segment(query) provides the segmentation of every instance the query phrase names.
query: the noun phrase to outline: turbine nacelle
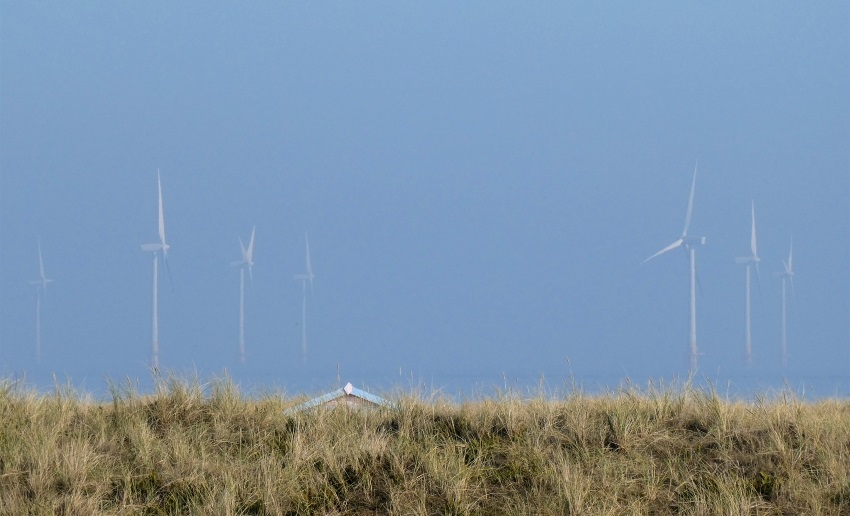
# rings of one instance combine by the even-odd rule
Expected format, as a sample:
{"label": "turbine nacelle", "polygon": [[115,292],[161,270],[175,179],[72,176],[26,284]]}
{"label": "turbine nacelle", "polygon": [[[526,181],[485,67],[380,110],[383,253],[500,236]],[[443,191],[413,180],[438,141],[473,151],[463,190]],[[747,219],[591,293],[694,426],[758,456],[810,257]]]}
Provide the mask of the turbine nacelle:
{"label": "turbine nacelle", "polygon": [[157,173],[158,205],[158,230],[159,242],[154,244],[145,244],[141,245],[142,251],[149,252],[162,252],[164,257],[167,258],[167,252],[170,247],[166,242],[163,208],[163,203],[160,172],[158,168]]}
{"label": "turbine nacelle", "polygon": [[244,246],[240,237],[240,244],[242,252],[242,257],[243,261],[250,269],[254,264],[253,257],[253,253],[255,237],[255,225],[252,229],[252,231],[250,240],[247,250]]}
{"label": "turbine nacelle", "polygon": [[760,258],[753,256],[748,256],[746,257],[737,257],[735,258],[735,262],[739,264],[747,264],[747,265],[760,263],[761,259]]}
{"label": "turbine nacelle", "polygon": [[231,262],[231,266],[236,267],[243,267],[248,269],[251,280],[253,283],[252,268],[254,264],[253,255],[255,236],[255,225],[252,229],[251,236],[247,250],[240,236],[239,240],[242,259],[239,261]]}
{"label": "turbine nacelle", "polygon": [[706,236],[686,236],[682,238],[683,243],[687,248],[687,246],[706,245]]}
{"label": "turbine nacelle", "polygon": [[685,222],[681,237],[666,247],[657,252],[642,262],[645,263],[662,254],[679,247],[683,247],[686,252],[692,247],[699,245],[705,245],[706,241],[706,237],[702,236],[691,236],[687,234],[689,229],[692,217],[694,201],[695,185],[697,170],[697,166],[695,165],[686,213]]}
{"label": "turbine nacelle", "polygon": [[789,251],[788,261],[783,260],[784,271],[784,275],[791,278],[794,274],[793,269],[792,263],[793,265],[793,240],[792,242]]}
{"label": "turbine nacelle", "polygon": [[305,231],[305,267],[306,271],[305,274],[297,275],[296,279],[302,280],[310,283],[311,292],[313,288],[313,281],[314,277],[310,255],[309,240],[307,235]]}
{"label": "turbine nacelle", "polygon": [[39,287],[40,291],[45,292],[46,290],[47,284],[53,281],[53,279],[47,278],[44,270],[42,254],[41,250],[40,241],[38,242],[39,260],[39,280],[31,281],[30,283]]}
{"label": "turbine nacelle", "polygon": [[795,272],[792,270],[787,262],[783,260],[782,262],[783,266],[783,270],[774,273],[776,277],[785,278],[792,278],[795,276]]}
{"label": "turbine nacelle", "polygon": [[165,255],[170,247],[168,244],[156,243],[152,244],[145,244],[141,245],[141,250],[147,252],[157,252],[162,251]]}
{"label": "turbine nacelle", "polygon": [[42,290],[46,290],[46,285],[54,280],[47,278],[45,273],[41,248],[40,239],[38,241],[39,263],[39,280],[31,283],[39,285]]}
{"label": "turbine nacelle", "polygon": [[754,201],[751,204],[751,229],[750,248],[751,252],[750,256],[744,257],[738,257],[735,259],[735,263],[749,265],[756,264],[756,268],[758,272],[758,268],[757,264],[762,260],[758,257],[757,246],[756,227],[755,220]]}
{"label": "turbine nacelle", "polygon": [[783,260],[783,266],[784,270],[781,271],[776,273],[776,275],[782,278],[793,278],[795,274],[795,273],[790,267],[788,263]]}
{"label": "turbine nacelle", "polygon": [[791,282],[792,288],[793,290],[793,278],[795,274],[793,270],[793,242],[792,242],[787,261],[782,259],[783,270],[774,274],[785,280],[787,277]]}
{"label": "turbine nacelle", "polygon": [[304,281],[310,283],[312,289],[312,282],[314,278],[314,276],[311,272],[306,274],[299,274],[293,275],[293,280],[296,281]]}
{"label": "turbine nacelle", "polygon": [[242,267],[244,266],[250,268],[255,264],[251,256],[249,256],[240,238],[240,243],[242,254],[242,258],[236,261],[232,261],[230,265],[234,267]]}

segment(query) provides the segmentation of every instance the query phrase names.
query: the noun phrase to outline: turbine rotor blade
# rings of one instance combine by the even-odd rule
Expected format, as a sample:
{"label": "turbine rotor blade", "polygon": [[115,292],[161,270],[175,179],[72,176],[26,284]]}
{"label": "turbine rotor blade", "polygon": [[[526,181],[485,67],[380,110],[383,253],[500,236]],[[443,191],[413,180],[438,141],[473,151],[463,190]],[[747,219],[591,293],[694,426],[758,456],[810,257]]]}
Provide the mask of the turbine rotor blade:
{"label": "turbine rotor blade", "polygon": [[314,275],[312,268],[309,245],[308,235],[305,231],[305,238],[306,260],[306,278],[309,282],[310,286],[311,295],[314,295],[313,281]]}
{"label": "turbine rotor blade", "polygon": [[791,281],[792,294],[792,298],[795,297],[793,279],[794,275],[792,263],[793,255],[793,240],[789,252],[788,260],[782,260],[783,267],[783,271],[779,275],[783,277],[783,282],[785,281],[785,277]]}
{"label": "turbine rotor blade", "polygon": [[[249,266],[253,264],[253,252],[255,236],[255,225],[252,229],[251,237],[247,251],[246,260],[249,264]],[[249,270],[250,272],[250,267]]]}
{"label": "turbine rotor blade", "polygon": [[697,166],[695,163],[695,167],[692,182],[689,199],[684,228],[682,234],[683,239],[687,234],[691,220],[693,208],[694,195],[695,189],[695,183],[697,171]]}
{"label": "turbine rotor blade", "polygon": [[40,239],[39,238],[38,243],[39,261],[40,273],[40,277],[42,282],[44,281],[46,277],[45,275],[42,256],[42,252],[40,243]]}
{"label": "turbine rotor blade", "polygon": [[796,301],[796,294],[794,285],[793,256],[793,237],[792,239],[787,262],[784,260],[782,261],[784,270],[780,274],[783,278],[783,283],[787,277],[791,284],[792,297],[792,301]]}
{"label": "turbine rotor blade", "polygon": [[789,254],[788,260],[786,266],[786,272],[789,274],[793,274],[793,266],[792,262],[793,258],[793,240],[792,238]]}
{"label": "turbine rotor blade", "polygon": [[163,203],[161,185],[161,181],[160,172],[158,168],[157,172],[158,176],[158,226],[160,241],[162,248],[164,257],[167,253],[168,245],[166,244],[164,220],[163,207]]}
{"label": "turbine rotor blade", "polygon": [[682,246],[684,242],[683,238],[679,238],[671,244],[657,252],[645,260],[640,264],[644,264],[652,259],[669,251],[678,247]]}
{"label": "turbine rotor blade", "polygon": [[752,207],[752,216],[751,239],[751,250],[753,259],[758,257],[757,249],[756,228],[754,206],[754,201]]}
{"label": "turbine rotor blade", "polygon": [[306,268],[307,274],[312,280],[313,274],[311,260],[310,256],[309,241],[305,232],[306,255]]}
{"label": "turbine rotor blade", "polygon": [[38,239],[39,265],[39,272],[40,276],[38,281],[34,282],[39,285],[41,290],[43,294],[46,294],[46,290],[47,284],[54,280],[47,278],[45,273],[43,264],[42,251],[40,243],[40,239]]}

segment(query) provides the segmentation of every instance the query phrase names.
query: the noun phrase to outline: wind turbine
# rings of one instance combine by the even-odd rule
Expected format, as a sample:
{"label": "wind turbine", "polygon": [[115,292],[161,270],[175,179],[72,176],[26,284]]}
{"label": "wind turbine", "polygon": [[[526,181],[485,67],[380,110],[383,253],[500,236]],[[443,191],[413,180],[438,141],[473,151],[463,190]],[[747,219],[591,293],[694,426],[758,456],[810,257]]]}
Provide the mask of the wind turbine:
{"label": "wind turbine", "polygon": [[295,275],[293,279],[302,281],[302,321],[301,325],[302,331],[302,361],[306,361],[307,353],[306,313],[306,286],[309,281],[312,293],[314,275],[312,269],[308,238],[305,232],[306,256],[306,273]]}
{"label": "wind turbine", "polygon": [[679,238],[669,245],[651,256],[641,263],[645,263],[660,255],[677,248],[682,247],[689,257],[690,269],[690,305],[689,332],[690,366],[692,372],[696,371],[698,350],[697,346],[696,331],[696,268],[695,255],[696,245],[705,245],[706,237],[702,236],[689,236],[688,231],[692,215],[697,166],[695,165],[683,232]]}
{"label": "wind turbine", "polygon": [[783,260],[784,270],[780,273],[781,281],[781,344],[781,358],[783,367],[787,366],[787,328],[786,305],[786,283],[790,282],[793,293],[793,279],[794,275],[792,259],[793,259],[793,240],[792,240],[787,261]]}
{"label": "wind turbine", "polygon": [[170,246],[166,243],[163,210],[162,194],[160,173],[158,168],[157,173],[158,195],[158,224],[159,242],[155,243],[141,245],[142,251],[153,253],[153,293],[152,297],[153,301],[152,318],[152,366],[154,370],[158,370],[158,354],[159,350],[158,331],[158,258],[160,251],[167,266],[167,252]]}
{"label": "wind turbine", "polygon": [[36,324],[36,351],[37,359],[40,363],[41,355],[41,334],[40,313],[40,309],[42,298],[45,297],[46,293],[47,284],[53,281],[53,280],[46,277],[43,264],[42,252],[39,238],[38,243],[39,265],[39,279],[31,282],[31,283],[37,286]]}
{"label": "wind turbine", "polygon": [[247,268],[253,286],[252,268],[254,264],[253,259],[253,253],[255,233],[255,227],[253,227],[249,244],[246,250],[240,236],[239,240],[241,251],[241,260],[231,263],[231,266],[240,267],[240,292],[239,315],[239,337],[240,363],[245,363],[244,326],[244,271]]}
{"label": "wind turbine", "polygon": [[751,365],[752,357],[751,324],[751,269],[754,264],[758,275],[759,271],[758,264],[760,260],[757,251],[756,229],[754,209],[754,201],[752,202],[751,229],[751,241],[750,245],[751,251],[751,255],[744,257],[738,257],[735,259],[736,263],[746,265],[746,332],[745,349],[747,366]]}

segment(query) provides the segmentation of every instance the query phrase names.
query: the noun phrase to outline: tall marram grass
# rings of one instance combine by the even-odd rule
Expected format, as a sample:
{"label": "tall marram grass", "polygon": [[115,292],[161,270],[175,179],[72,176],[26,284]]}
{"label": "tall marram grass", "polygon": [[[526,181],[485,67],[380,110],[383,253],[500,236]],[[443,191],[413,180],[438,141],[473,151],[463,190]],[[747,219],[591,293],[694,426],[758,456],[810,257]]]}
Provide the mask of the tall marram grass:
{"label": "tall marram grass", "polygon": [[0,383],[0,511],[4,514],[788,514],[850,514],[850,401],[805,402],[786,394],[749,402],[724,400],[714,392],[688,388],[639,390],[631,387],[604,395],[572,394],[556,399],[542,395],[526,399],[507,393],[492,399],[455,403],[440,399],[424,401],[414,394],[397,396],[393,409],[371,410],[321,409],[289,415],[284,412],[299,400],[271,394],[261,398],[245,397],[226,379],[207,384],[173,378],[160,381],[154,395],[137,395],[128,387],[113,386],[110,402],[97,403],[60,388],[50,395],[38,395],[13,382]]}

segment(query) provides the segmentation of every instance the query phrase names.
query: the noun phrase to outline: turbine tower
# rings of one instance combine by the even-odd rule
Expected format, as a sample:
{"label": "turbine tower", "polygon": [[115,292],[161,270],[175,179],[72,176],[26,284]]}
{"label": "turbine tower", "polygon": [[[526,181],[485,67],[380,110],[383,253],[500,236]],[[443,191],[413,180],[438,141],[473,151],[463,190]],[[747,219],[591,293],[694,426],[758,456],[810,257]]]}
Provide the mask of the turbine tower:
{"label": "turbine tower", "polygon": [[651,256],[641,263],[645,263],[660,255],[677,248],[682,247],[689,258],[690,270],[690,305],[689,328],[690,372],[696,372],[698,351],[696,333],[696,259],[695,255],[696,245],[705,245],[706,237],[702,236],[692,236],[688,234],[692,214],[697,167],[695,165],[683,232],[679,238],[669,245]]}
{"label": "turbine tower", "polygon": [[307,355],[307,343],[306,320],[306,297],[307,293],[306,288],[308,281],[312,292],[314,275],[313,273],[311,263],[308,237],[305,232],[306,256],[306,273],[295,275],[293,279],[302,281],[302,319],[301,323],[302,335],[302,361],[306,361]]}
{"label": "turbine tower", "polygon": [[784,270],[780,274],[781,282],[781,358],[783,367],[787,366],[787,359],[788,355],[787,348],[787,326],[786,303],[786,284],[790,282],[793,293],[793,279],[794,275],[792,259],[793,259],[793,240],[789,251],[788,261],[783,261]]}
{"label": "turbine tower", "polygon": [[46,293],[47,284],[53,281],[53,280],[46,277],[43,264],[42,252],[39,238],[38,243],[39,267],[39,279],[31,282],[33,284],[37,286],[36,320],[36,355],[39,363],[41,359],[41,328],[40,319],[41,303]]}
{"label": "turbine tower", "polygon": [[170,246],[166,243],[163,210],[162,194],[160,173],[158,168],[157,173],[158,195],[158,226],[159,242],[155,243],[141,245],[142,251],[148,252],[152,252],[153,260],[152,331],[152,360],[151,364],[154,370],[158,370],[158,355],[159,351],[158,330],[158,257],[161,252],[167,267],[167,252]]}
{"label": "turbine tower", "polygon": [[231,266],[240,267],[240,291],[239,314],[239,339],[240,363],[245,363],[244,326],[244,271],[247,268],[253,286],[252,268],[254,264],[253,259],[253,253],[255,233],[255,227],[253,227],[248,247],[246,250],[240,236],[239,240],[241,251],[241,260],[231,263]]}
{"label": "turbine tower", "polygon": [[751,365],[752,359],[751,320],[751,269],[754,264],[757,274],[759,274],[758,264],[760,260],[758,256],[757,249],[756,229],[754,209],[754,202],[752,202],[750,256],[738,257],[735,259],[736,263],[746,265],[746,327],[745,350],[747,366]]}

